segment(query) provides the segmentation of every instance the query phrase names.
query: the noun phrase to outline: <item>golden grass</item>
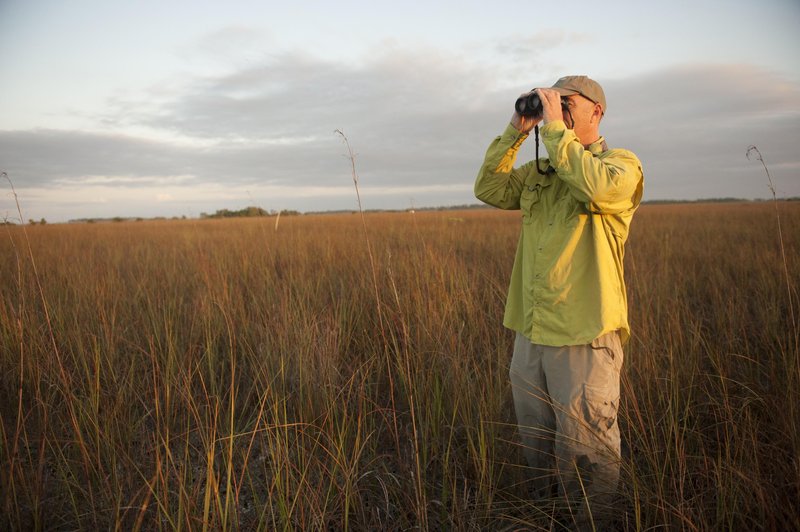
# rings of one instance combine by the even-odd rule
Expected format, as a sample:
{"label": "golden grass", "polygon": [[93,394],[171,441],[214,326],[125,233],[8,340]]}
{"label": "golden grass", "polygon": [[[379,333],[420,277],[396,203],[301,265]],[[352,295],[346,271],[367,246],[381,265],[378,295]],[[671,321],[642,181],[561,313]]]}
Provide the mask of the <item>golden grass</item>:
{"label": "golden grass", "polygon": [[[529,500],[526,473],[516,441],[507,371],[513,335],[501,327],[502,310],[519,229],[518,213],[485,211],[366,214],[378,283],[376,296],[361,220],[357,215],[283,217],[278,228],[272,218],[38,226],[23,228],[9,226],[0,246],[0,335],[0,479],[3,529],[406,529],[501,529],[550,527],[552,516]],[[626,349],[621,420],[625,448],[618,523],[622,528],[781,529],[798,523],[800,492],[800,363],[797,334],[787,315],[790,293],[798,307],[800,203],[779,203],[790,285],[786,284],[773,204],[643,205],[635,220],[626,258],[633,337]],[[378,308],[385,323],[381,335]]]}

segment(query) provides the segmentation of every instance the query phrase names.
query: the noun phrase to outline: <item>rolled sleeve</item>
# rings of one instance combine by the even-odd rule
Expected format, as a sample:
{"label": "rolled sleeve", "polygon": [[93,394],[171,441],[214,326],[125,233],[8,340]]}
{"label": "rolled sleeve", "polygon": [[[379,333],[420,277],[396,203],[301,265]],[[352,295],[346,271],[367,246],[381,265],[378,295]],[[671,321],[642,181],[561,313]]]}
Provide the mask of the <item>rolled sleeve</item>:
{"label": "rolled sleeve", "polygon": [[571,193],[579,201],[585,204],[593,212],[610,214],[622,212],[633,208],[640,198],[643,178],[641,164],[636,156],[628,150],[618,149],[607,150],[599,154],[594,154],[582,145],[573,131],[566,128],[564,121],[554,121],[541,128],[542,139],[550,157],[550,163],[556,171],[557,176],[569,185]]}
{"label": "rolled sleeve", "polygon": [[517,130],[513,125],[509,124],[503,134],[497,137],[489,146],[475,182],[474,191],[476,198],[490,205],[503,209],[519,209],[520,196],[524,180],[525,169],[514,169],[514,164],[520,147],[528,135]]}

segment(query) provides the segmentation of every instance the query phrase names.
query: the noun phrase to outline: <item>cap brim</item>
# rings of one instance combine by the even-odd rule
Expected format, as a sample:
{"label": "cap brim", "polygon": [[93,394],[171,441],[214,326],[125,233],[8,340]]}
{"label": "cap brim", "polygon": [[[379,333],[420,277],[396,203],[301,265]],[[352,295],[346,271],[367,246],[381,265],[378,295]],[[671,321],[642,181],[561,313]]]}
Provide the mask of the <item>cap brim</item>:
{"label": "cap brim", "polygon": [[552,89],[557,91],[562,96],[580,95],[590,101],[596,104],[600,104],[603,110],[603,114],[605,111],[605,106],[600,102],[596,102],[590,98],[584,95],[580,92],[575,90],[558,87],[552,87]]}
{"label": "cap brim", "polygon": [[579,92],[574,90],[558,87],[551,87],[551,89],[556,91],[560,93],[563,96],[567,96],[580,94]]}

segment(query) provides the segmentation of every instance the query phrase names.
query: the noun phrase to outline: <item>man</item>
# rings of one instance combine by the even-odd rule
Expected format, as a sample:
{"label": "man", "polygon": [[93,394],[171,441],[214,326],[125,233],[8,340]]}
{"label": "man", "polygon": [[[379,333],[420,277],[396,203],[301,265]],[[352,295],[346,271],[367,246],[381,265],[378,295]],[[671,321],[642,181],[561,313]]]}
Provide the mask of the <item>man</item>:
{"label": "man", "polygon": [[[598,127],[607,109],[605,95],[599,84],[585,76],[568,76],[560,79],[550,88],[540,88],[520,97],[530,99],[534,92],[541,101],[541,110],[534,116],[513,115],[505,132],[491,143],[475,184],[475,196],[493,207],[522,210],[522,225],[505,312],[504,325],[517,332],[510,371],[517,422],[536,497],[549,498],[557,485],[562,497],[578,505],[577,522],[592,523],[601,509],[608,508],[619,478],[620,436],[617,420],[620,375],[623,359],[622,345],[629,337],[626,294],[623,276],[623,253],[632,217],[642,197],[643,176],[639,159],[628,150],[608,149]],[[542,141],[549,157],[513,168],[520,147],[532,129],[537,128],[537,148],[540,121]]]}

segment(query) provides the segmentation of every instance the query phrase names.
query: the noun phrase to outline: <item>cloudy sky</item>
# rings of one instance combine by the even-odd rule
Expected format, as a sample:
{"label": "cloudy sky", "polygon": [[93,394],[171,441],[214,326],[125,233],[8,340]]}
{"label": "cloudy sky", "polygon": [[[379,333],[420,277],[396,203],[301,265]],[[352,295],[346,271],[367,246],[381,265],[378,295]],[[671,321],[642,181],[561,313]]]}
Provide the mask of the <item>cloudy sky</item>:
{"label": "cloudy sky", "polygon": [[[334,130],[344,130],[353,148],[365,208],[398,208],[475,203],[471,186],[488,143],[506,127],[517,95],[535,86],[548,86],[564,74],[587,74],[604,85],[609,107],[601,129],[610,146],[630,148],[643,160],[646,182],[645,199],[770,198],[763,167],[745,157],[748,145],[757,144],[767,163],[779,196],[800,196],[800,41],[800,4],[797,0],[621,1],[549,3],[538,1],[326,1],[0,0],[0,168],[12,178],[26,218],[60,221],[84,217],[139,216],[185,216],[255,205],[268,209],[324,210],[357,208],[346,147]],[[2,182],[0,215],[18,218],[8,182]],[[533,157],[533,139],[523,146],[520,163]]]}

